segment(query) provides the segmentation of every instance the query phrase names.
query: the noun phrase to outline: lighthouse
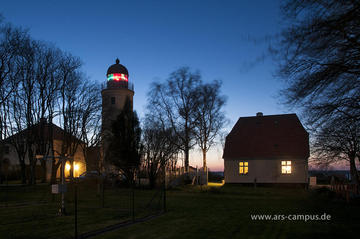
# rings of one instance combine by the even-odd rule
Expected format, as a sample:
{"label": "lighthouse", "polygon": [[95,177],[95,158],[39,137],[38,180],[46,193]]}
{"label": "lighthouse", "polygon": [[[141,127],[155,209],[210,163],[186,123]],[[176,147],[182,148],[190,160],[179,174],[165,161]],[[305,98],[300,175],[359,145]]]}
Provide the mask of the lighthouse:
{"label": "lighthouse", "polygon": [[127,97],[131,103],[131,107],[133,107],[134,86],[129,80],[129,74],[127,68],[120,63],[119,59],[116,59],[115,63],[108,68],[106,76],[107,77],[106,88],[101,91],[102,97],[102,146],[103,158],[104,158],[106,150],[109,144],[108,139],[111,135],[111,129],[112,123],[117,117],[120,113],[124,107]]}
{"label": "lighthouse", "polygon": [[128,71],[125,66],[121,65],[119,59],[116,59],[116,63],[110,66],[107,71],[106,78],[107,76],[106,88],[102,90],[102,130],[104,134],[106,130],[111,130],[111,124],[116,118],[120,113],[124,106],[127,97],[130,101],[132,106],[133,104],[134,89],[133,84],[129,80],[129,75]]}

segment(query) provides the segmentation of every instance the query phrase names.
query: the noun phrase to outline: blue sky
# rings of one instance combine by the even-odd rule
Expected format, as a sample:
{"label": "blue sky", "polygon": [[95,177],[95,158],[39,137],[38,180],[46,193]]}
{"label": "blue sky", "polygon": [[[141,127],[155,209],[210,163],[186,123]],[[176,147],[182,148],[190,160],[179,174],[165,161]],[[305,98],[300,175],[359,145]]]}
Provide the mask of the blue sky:
{"label": "blue sky", "polygon": [[[146,94],[152,82],[165,80],[171,72],[182,66],[188,66],[201,72],[204,81],[219,79],[223,81],[222,93],[228,96],[228,101],[224,111],[231,122],[226,129],[230,130],[240,116],[251,116],[260,111],[266,115],[270,114],[289,113],[278,101],[276,97],[283,84],[280,80],[275,77],[276,63],[270,58],[259,61],[267,50],[267,44],[255,43],[252,39],[261,39],[268,35],[277,34],[281,29],[281,19],[278,0],[226,1],[215,0],[121,1],[60,1],[56,0],[36,1],[6,1],[1,3],[0,10],[6,21],[29,29],[33,38],[54,43],[59,48],[81,58],[84,64],[83,69],[89,78],[102,82],[106,81],[106,70],[118,58],[129,70],[129,80],[135,83],[134,107],[141,117],[145,114]],[[208,166],[215,170],[222,169],[221,149],[216,148],[210,152]],[[201,154],[195,151],[189,164],[201,167]]]}

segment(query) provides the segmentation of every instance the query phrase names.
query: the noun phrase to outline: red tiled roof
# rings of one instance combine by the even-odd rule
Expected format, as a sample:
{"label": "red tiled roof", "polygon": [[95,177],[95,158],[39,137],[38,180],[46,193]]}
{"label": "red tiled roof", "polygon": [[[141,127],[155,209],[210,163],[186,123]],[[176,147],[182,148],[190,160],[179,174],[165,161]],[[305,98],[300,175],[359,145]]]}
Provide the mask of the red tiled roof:
{"label": "red tiled roof", "polygon": [[309,137],[307,132],[302,125],[296,114],[284,114],[282,115],[273,115],[249,117],[240,117],[239,119],[229,134],[226,138],[225,147],[223,156],[224,160],[243,157],[256,158],[271,158],[282,157],[305,158],[309,158]]}

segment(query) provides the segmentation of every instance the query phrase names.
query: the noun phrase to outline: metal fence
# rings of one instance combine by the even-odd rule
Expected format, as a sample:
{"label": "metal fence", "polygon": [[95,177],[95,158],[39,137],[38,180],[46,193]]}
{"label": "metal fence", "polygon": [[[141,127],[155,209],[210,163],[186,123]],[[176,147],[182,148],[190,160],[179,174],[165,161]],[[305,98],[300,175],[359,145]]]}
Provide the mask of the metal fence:
{"label": "metal fence", "polygon": [[0,185],[0,238],[86,238],[138,221],[142,221],[160,214],[166,210],[166,192],[163,186],[152,190],[138,186],[114,185],[107,183],[102,180],[89,180],[77,182],[75,181],[67,183],[67,190],[64,196],[65,211],[61,212],[62,202],[61,194],[55,194],[51,193],[51,186],[47,184],[41,184],[32,186],[16,185],[17,184]]}

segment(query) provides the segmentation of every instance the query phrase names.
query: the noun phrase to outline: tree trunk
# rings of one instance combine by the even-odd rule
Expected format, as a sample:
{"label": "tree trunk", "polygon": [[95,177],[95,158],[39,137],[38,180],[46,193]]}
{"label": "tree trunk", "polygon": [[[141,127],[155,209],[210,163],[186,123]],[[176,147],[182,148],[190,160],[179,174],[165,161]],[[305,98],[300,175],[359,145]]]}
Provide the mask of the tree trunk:
{"label": "tree trunk", "polygon": [[22,161],[20,162],[21,172],[21,178],[22,184],[26,184],[26,166],[24,161]]}
{"label": "tree trunk", "polygon": [[205,149],[202,149],[203,157],[203,168],[204,172],[207,171],[206,157],[207,153]]}
{"label": "tree trunk", "polygon": [[185,148],[184,152],[185,156],[185,161],[184,159],[185,163],[184,161],[185,165],[185,172],[188,173],[189,173],[189,152],[190,150],[188,145],[186,145]]}
{"label": "tree trunk", "polygon": [[58,169],[60,165],[60,159],[58,163],[57,164],[55,159],[53,159],[52,163],[51,172],[52,170],[51,177],[51,182],[49,183],[54,184],[56,184],[56,178]]}
{"label": "tree trunk", "polygon": [[74,158],[70,159],[70,175],[69,175],[71,182],[73,180],[74,176],[74,159],[72,159]]}
{"label": "tree trunk", "polygon": [[149,175],[149,183],[150,189],[151,189],[155,188],[156,184],[156,176],[154,175]]}
{"label": "tree trunk", "polygon": [[29,184],[31,185],[36,184],[36,178],[35,174],[36,160],[34,160],[33,155],[33,150],[31,148],[31,144],[30,144],[28,152],[28,156],[29,162],[30,171]]}
{"label": "tree trunk", "polygon": [[36,161],[32,160],[30,162],[30,175],[29,184],[31,185],[35,185],[36,183]]}
{"label": "tree trunk", "polygon": [[41,181],[42,183],[46,183],[46,175],[47,171],[46,166],[46,161],[47,160],[43,159],[41,161],[42,172]]}
{"label": "tree trunk", "polygon": [[355,185],[359,185],[359,180],[358,173],[356,168],[355,159],[355,155],[351,155],[349,156],[350,164],[350,170],[351,178],[351,182],[357,184]]}

